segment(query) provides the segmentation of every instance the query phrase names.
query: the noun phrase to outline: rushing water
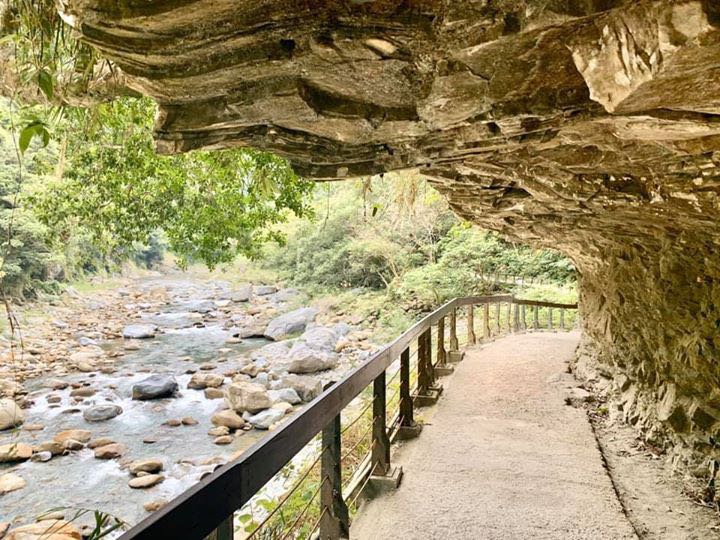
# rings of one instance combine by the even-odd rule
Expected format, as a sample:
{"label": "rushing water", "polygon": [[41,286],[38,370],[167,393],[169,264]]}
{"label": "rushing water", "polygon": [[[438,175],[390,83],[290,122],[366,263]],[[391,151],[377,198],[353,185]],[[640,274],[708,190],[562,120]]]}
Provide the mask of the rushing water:
{"label": "rushing water", "polygon": [[[266,344],[263,339],[246,340],[241,344],[226,345],[229,334],[223,327],[222,320],[213,323],[211,317],[203,328],[168,329],[156,338],[142,341],[140,350],[129,351],[115,362],[116,373],[81,373],[62,377],[69,383],[89,384],[97,393],[79,405],[72,405],[69,388],[62,390],[50,390],[44,387],[45,379],[26,382],[33,405],[26,411],[26,424],[44,424],[45,429],[38,432],[19,431],[2,435],[0,442],[22,442],[34,444],[50,440],[59,430],[80,428],[90,430],[94,438],[107,437],[125,446],[127,450],[122,459],[104,461],[95,458],[92,450],[86,449],[63,456],[58,456],[45,463],[26,462],[15,466],[0,466],[0,474],[13,470],[26,480],[27,487],[0,497],[0,521],[28,522],[51,509],[62,507],[98,509],[118,517],[129,523],[135,523],[147,515],[142,504],[160,499],[170,500],[197,482],[203,474],[214,469],[219,460],[248,447],[266,433],[253,430],[238,437],[228,446],[217,446],[207,432],[212,426],[210,418],[222,401],[205,399],[203,391],[186,389],[191,375],[185,372],[211,361],[216,367],[209,372],[222,373],[235,367],[238,355]],[[198,301],[227,288],[221,283],[208,292],[208,285],[183,281],[162,283],[175,293],[174,300],[162,311],[175,316],[148,314],[148,318],[163,323],[183,326],[181,320]],[[152,373],[173,373],[181,389],[175,398],[137,402],[131,399],[131,386]],[[127,462],[145,458],[163,458],[165,481],[149,490],[135,490],[128,487],[129,474],[123,467]],[[104,422],[88,423],[82,418],[82,410],[91,404],[111,402],[124,408],[122,415]],[[197,425],[173,427],[162,425],[167,419],[179,419],[190,416],[198,421]],[[54,407],[45,400],[48,394],[58,395],[62,401]],[[122,347],[122,341],[100,344],[109,351]],[[157,440],[152,445],[142,441],[149,437]]]}

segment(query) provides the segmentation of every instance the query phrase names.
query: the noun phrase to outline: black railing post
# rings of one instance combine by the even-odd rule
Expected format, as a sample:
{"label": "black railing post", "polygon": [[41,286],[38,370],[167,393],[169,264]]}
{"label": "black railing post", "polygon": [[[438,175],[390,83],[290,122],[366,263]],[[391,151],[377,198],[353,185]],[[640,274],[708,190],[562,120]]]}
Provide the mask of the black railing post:
{"label": "black railing post", "polygon": [[457,309],[453,308],[450,313],[450,350],[455,351],[459,350],[459,344],[457,334]]}
{"label": "black railing post", "polygon": [[371,474],[383,476],[387,474],[390,469],[390,441],[387,434],[386,421],[386,372],[384,371],[373,381],[373,417],[371,458],[372,462],[371,470]]}
{"label": "black railing post", "polygon": [[321,515],[319,527],[319,539],[324,540],[337,540],[343,538],[349,538],[349,512],[342,495],[341,448],[341,417],[339,413],[322,431],[321,480],[320,498],[321,510]]}
{"label": "black railing post", "polygon": [[477,341],[475,333],[474,312],[474,307],[472,304],[468,304],[466,310],[467,308],[467,327],[468,345],[475,345]]}
{"label": "black railing post", "polygon": [[422,426],[414,421],[413,400],[410,391],[410,351],[408,347],[401,353],[400,360],[400,402],[399,406],[400,412],[400,426],[398,430],[398,437],[405,440],[416,437],[420,433]]}
{"label": "black railing post", "polygon": [[485,340],[489,339],[491,331],[490,328],[490,307],[489,303],[485,303],[483,306],[483,337]]}
{"label": "black railing post", "polygon": [[445,317],[441,317],[438,321],[437,328],[437,366],[444,366],[446,363],[446,353],[444,341],[445,327]]}
{"label": "black railing post", "polygon": [[204,540],[233,540],[234,536],[234,514],[232,514],[227,518],[209,535]]}
{"label": "black railing post", "polygon": [[436,351],[437,361],[433,371],[434,378],[448,376],[454,372],[454,368],[447,364],[448,357],[448,353],[445,348],[445,317],[441,317],[438,321],[437,330],[437,344]]}
{"label": "black railing post", "polygon": [[[427,406],[435,403],[439,397],[443,387],[433,385],[435,381],[434,370],[432,363],[432,349],[431,328],[427,328],[418,338],[418,386],[417,390],[416,401],[419,406]],[[452,352],[449,352],[449,359],[452,360]]]}

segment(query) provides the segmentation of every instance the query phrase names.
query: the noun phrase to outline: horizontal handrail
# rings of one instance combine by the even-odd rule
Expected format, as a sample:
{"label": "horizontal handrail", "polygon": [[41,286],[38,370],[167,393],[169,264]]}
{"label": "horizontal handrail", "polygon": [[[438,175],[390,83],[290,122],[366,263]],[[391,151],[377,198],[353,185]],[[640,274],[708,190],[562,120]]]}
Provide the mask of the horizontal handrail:
{"label": "horizontal handrail", "polygon": [[120,540],[202,539],[212,532],[230,515],[245,504],[306,445],[334,419],[354,399],[392,364],[421,335],[458,307],[482,304],[509,303],[555,308],[576,308],[576,305],[515,299],[512,295],[458,297],[449,301],[416,323],[392,342],[366,360],[308,404],[304,410],[252,446],[236,459],[222,466],[122,535]]}

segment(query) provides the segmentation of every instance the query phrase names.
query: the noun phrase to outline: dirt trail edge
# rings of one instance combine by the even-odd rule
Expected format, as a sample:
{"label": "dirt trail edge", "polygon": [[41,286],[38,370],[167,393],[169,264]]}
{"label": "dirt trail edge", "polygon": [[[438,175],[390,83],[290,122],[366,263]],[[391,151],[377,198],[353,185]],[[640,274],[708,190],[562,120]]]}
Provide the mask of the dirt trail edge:
{"label": "dirt trail edge", "polygon": [[446,390],[431,415],[425,414],[426,425],[420,438],[408,443],[395,454],[395,462],[403,467],[405,474],[400,489],[369,502],[361,510],[352,527],[351,538],[456,539],[628,539],[637,537],[617,498],[585,411],[565,404],[568,394],[585,392],[566,370],[580,336],[576,333],[537,333],[509,337],[470,350],[453,375],[442,380]]}

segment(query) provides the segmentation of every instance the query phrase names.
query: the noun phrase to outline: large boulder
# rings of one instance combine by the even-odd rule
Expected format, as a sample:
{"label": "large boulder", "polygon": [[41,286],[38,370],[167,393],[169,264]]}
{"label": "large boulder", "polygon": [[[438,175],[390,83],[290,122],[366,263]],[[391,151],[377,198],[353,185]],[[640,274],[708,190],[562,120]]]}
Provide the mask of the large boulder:
{"label": "large boulder", "polygon": [[274,340],[279,340],[304,331],[308,324],[314,321],[319,311],[310,307],[304,307],[284,314],[272,320],[268,325],[264,333],[265,337]]}
{"label": "large boulder", "polygon": [[101,404],[90,407],[83,412],[83,418],[88,422],[100,422],[112,419],[121,414],[122,414],[123,410],[120,406],[112,404]]}
{"label": "large boulder", "polygon": [[172,375],[159,374],[155,374],[139,382],[132,387],[132,398],[136,400],[148,400],[169,397],[173,396],[178,389],[178,383]]}
{"label": "large boulder", "polygon": [[287,359],[292,342],[293,341],[281,341],[266,345],[252,352],[250,356],[251,359],[256,362],[263,362],[271,365],[283,362]]}
{"label": "large boulder", "polygon": [[327,370],[336,367],[338,362],[338,355],[332,351],[319,350],[312,348],[305,342],[298,342],[294,344],[289,353],[289,363],[287,369],[289,373],[304,374]]}
{"label": "large boulder", "polygon": [[241,413],[248,411],[254,413],[272,407],[272,401],[267,391],[264,386],[254,383],[240,381],[238,382],[233,382],[227,389],[225,393],[225,400],[228,406],[235,411]]}
{"label": "large boulder", "polygon": [[24,414],[18,405],[11,399],[0,399],[0,431],[15,427],[22,424],[24,420]]}
{"label": "large boulder", "polygon": [[146,339],[155,337],[158,329],[157,325],[149,323],[139,323],[128,325],[124,328],[122,334],[125,339]]}

